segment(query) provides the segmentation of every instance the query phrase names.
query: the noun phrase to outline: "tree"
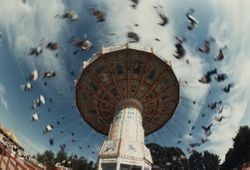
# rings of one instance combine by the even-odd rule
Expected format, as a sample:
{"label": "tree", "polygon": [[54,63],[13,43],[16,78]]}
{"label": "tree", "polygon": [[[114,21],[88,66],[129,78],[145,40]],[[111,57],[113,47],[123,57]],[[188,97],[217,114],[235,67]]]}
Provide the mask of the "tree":
{"label": "tree", "polygon": [[87,170],[88,168],[87,160],[83,157],[80,157],[78,160],[77,165],[77,169],[79,170],[83,169]]}
{"label": "tree", "polygon": [[64,149],[63,149],[59,150],[59,152],[57,154],[55,161],[57,163],[61,163],[61,165],[66,166],[67,166],[68,160],[67,154]]}
{"label": "tree", "polygon": [[146,146],[150,149],[154,165],[153,164],[153,169],[175,170],[218,170],[219,166],[220,160],[218,156],[207,151],[206,150],[203,154],[198,152],[194,150],[192,154],[190,155],[189,159],[187,159],[184,153],[180,148],[170,147],[163,147],[157,144],[151,143]]}
{"label": "tree", "polygon": [[37,161],[38,161],[43,164],[46,165],[47,169],[50,170],[54,170],[55,166],[55,157],[54,153],[50,150],[51,151],[46,150],[43,154],[39,154],[39,152],[36,156]]}
{"label": "tree", "polygon": [[67,154],[64,149],[61,149],[57,154],[56,158],[55,159],[55,154],[51,151],[45,151],[43,154],[37,153],[35,157],[39,162],[45,164],[48,170],[54,170],[56,162],[57,163],[62,163],[60,164],[66,167],[70,167],[74,170],[95,170],[97,166],[93,161],[88,162],[88,160],[84,157],[82,156],[78,158],[79,157],[75,154],[71,154],[70,156],[67,156]]}
{"label": "tree", "polygon": [[205,167],[206,170],[218,170],[219,168],[220,160],[218,155],[207,152],[209,151],[204,151],[203,158],[203,163]]}
{"label": "tree", "polygon": [[241,165],[250,160],[250,128],[247,126],[243,126],[241,127],[240,127],[238,132],[236,136],[233,140],[234,141],[233,148],[230,148],[225,157],[225,160],[223,164],[222,163],[222,168],[228,170],[240,167]]}
{"label": "tree", "polygon": [[75,153],[75,155],[72,154],[69,158],[69,159],[71,162],[71,166],[73,170],[95,170],[96,168],[93,162],[92,161],[88,162],[88,160],[86,158],[82,157],[78,158],[78,157]]}
{"label": "tree", "polygon": [[157,169],[157,167],[160,169],[171,170],[169,169],[174,170],[183,169],[187,169],[187,161],[186,157],[184,153],[180,148],[170,147],[163,147],[159,145],[154,143],[147,144],[147,146],[150,149],[152,157],[154,164],[155,169]]}
{"label": "tree", "polygon": [[194,150],[192,154],[190,155],[189,160],[189,169],[194,170],[218,170],[220,167],[219,162],[220,164],[220,160],[218,155],[210,153],[211,152],[205,151],[204,150],[203,154],[198,152]]}
{"label": "tree", "polygon": [[189,165],[191,170],[205,170],[205,167],[203,163],[203,158],[202,153],[200,153],[194,150],[192,154],[190,155],[189,160]]}

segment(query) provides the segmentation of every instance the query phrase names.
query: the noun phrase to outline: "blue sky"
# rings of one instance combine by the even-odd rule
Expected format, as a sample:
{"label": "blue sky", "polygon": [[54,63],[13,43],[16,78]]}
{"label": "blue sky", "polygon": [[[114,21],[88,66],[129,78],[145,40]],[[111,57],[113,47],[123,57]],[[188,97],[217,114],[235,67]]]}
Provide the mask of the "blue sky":
{"label": "blue sky", "polygon": [[[223,159],[240,125],[249,125],[250,121],[249,110],[249,74],[247,70],[250,65],[248,58],[250,54],[248,30],[250,22],[250,12],[246,9],[250,4],[247,0],[237,1],[229,0],[213,0],[209,1],[191,0],[178,0],[174,1],[162,0],[157,1],[141,0],[136,9],[131,8],[132,1],[99,0],[89,1],[73,0],[69,1],[63,0],[28,0],[24,3],[20,0],[1,0],[0,4],[2,8],[0,12],[0,30],[2,37],[0,44],[0,122],[13,131],[26,150],[32,154],[47,149],[58,150],[61,144],[67,144],[66,150],[70,153],[76,153],[87,157],[91,160],[95,160],[101,143],[106,137],[91,129],[82,119],[76,107],[71,108],[75,102],[74,85],[74,81],[79,75],[79,71],[84,60],[88,59],[103,46],[106,47],[127,42],[126,33],[130,31],[136,32],[140,37],[140,43],[134,44],[146,48],[153,47],[156,54],[170,61],[180,83],[181,96],[179,105],[174,116],[162,129],[147,137],[147,142],[155,142],[165,146],[177,146],[186,151],[190,144],[199,141],[204,135],[201,126],[213,123],[211,135],[208,142],[194,149],[201,151],[206,150],[216,153]],[[43,86],[44,81],[40,79],[34,83],[34,88],[29,92],[21,92],[20,85],[26,82],[27,75],[35,69],[41,71],[53,70],[57,72],[57,76],[51,80],[47,80],[48,86]],[[37,57],[27,55],[27,48],[40,45],[42,40],[46,42],[53,41],[59,43],[60,47],[58,51],[60,57],[55,57],[56,52],[45,49],[41,55]],[[214,69],[215,67],[219,73],[227,73],[229,77],[226,81],[218,83],[214,80],[209,84],[205,85],[198,82],[199,78],[209,70]],[[86,36],[93,44],[93,48],[88,51],[79,51],[77,55],[72,54],[77,48],[67,42],[71,36],[83,37]],[[184,44],[187,53],[184,59],[178,60],[173,57],[175,50],[174,44],[176,43],[175,36],[184,36],[188,39]],[[194,15],[199,21],[198,27],[191,31],[187,30],[185,14],[191,7],[195,9]],[[75,22],[69,22],[54,16],[61,14],[68,10],[75,10],[81,19]],[[94,17],[90,15],[88,10],[93,7],[104,10],[106,14],[106,22],[97,23]],[[212,36],[216,40],[211,45],[211,51],[208,55],[198,52],[197,47],[201,46],[204,40]],[[46,99],[53,98],[53,103],[48,102],[35,110],[31,109],[32,101],[40,95],[44,95]],[[210,110],[206,105],[222,99],[223,112],[219,115],[214,110]],[[169,23],[163,27],[156,24],[161,21],[154,6],[158,6],[159,10],[169,16]],[[219,49],[225,45],[229,47],[224,51],[225,59],[218,63],[213,60]],[[49,123],[53,124],[55,128],[51,133],[43,135],[43,128]],[[229,93],[225,93],[221,90],[226,84],[233,82],[234,86]],[[42,118],[36,122],[31,122],[31,117],[36,111]],[[216,122],[213,117],[224,115],[222,122]],[[49,138],[55,139],[55,144],[50,147]],[[109,37],[110,32],[117,34]],[[191,64],[185,63],[187,58]],[[196,126],[194,130],[190,130],[192,126]],[[75,132],[75,136],[71,136],[71,132]],[[178,140],[182,140],[181,144],[177,144]],[[188,86],[183,82],[188,80]],[[70,140],[76,139],[75,144]],[[159,42],[153,39],[160,38]],[[62,129],[64,134],[59,133]],[[136,28],[134,24],[140,25]],[[75,72],[73,76],[69,73]],[[196,104],[191,103],[196,100]],[[205,117],[200,116],[205,113]],[[188,120],[192,121],[188,125]],[[60,125],[55,124],[60,121]],[[191,131],[192,136],[188,136]]]}

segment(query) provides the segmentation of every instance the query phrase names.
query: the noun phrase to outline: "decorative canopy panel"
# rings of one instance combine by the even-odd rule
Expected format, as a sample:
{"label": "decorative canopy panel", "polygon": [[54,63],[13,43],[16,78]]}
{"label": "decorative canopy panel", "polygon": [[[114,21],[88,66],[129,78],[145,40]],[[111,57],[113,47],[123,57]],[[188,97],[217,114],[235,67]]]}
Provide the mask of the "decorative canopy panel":
{"label": "decorative canopy panel", "polygon": [[97,131],[106,135],[108,134],[110,125],[112,123],[117,104],[124,99],[133,98],[141,102],[143,108],[142,112],[143,122],[143,126],[145,130],[145,136],[161,128],[173,115],[179,101],[179,85],[174,73],[170,66],[165,62],[151,52],[142,51],[137,49],[132,49],[127,47],[116,50],[111,50],[108,48],[96,55],[94,60],[89,63],[83,70],[77,83],[76,88],[76,98],[77,106],[84,120],[89,124]]}

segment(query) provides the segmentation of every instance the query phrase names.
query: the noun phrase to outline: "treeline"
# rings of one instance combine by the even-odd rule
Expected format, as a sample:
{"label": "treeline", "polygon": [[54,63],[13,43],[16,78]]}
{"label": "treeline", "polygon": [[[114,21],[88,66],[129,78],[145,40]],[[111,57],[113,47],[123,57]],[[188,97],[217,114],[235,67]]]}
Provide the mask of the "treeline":
{"label": "treeline", "polygon": [[146,146],[150,149],[152,157],[154,164],[153,169],[168,170],[215,170],[219,169],[220,160],[218,156],[207,151],[205,151],[202,153],[196,152],[198,151],[193,151],[189,158],[187,158],[187,157],[183,151],[179,148],[175,147],[163,147],[159,145],[152,143],[151,143]]}
{"label": "treeline", "polygon": [[84,157],[79,157],[75,154],[74,156],[73,154],[69,156],[67,154],[64,150],[65,149],[61,149],[56,155],[51,151],[46,150],[45,152],[34,155],[33,158],[37,160],[39,162],[46,166],[48,170],[54,170],[57,163],[59,163],[63,166],[72,168],[74,170],[94,170],[96,169],[96,165],[95,162],[91,161],[89,161]]}
{"label": "treeline", "polygon": [[244,163],[249,162],[250,162],[250,128],[247,126],[243,126],[241,127],[240,127],[238,132],[235,138],[233,138],[233,147],[229,149],[229,150],[226,154],[224,163],[222,164],[221,169],[225,170],[236,169],[238,168],[239,169]]}
{"label": "treeline", "polygon": [[210,153],[207,151],[200,153],[194,150],[188,159],[185,154],[180,148],[172,147],[163,147],[159,145],[151,143],[146,146],[150,149],[154,164],[153,169],[170,170],[218,170],[218,169],[222,170],[226,170],[241,169],[242,165],[248,162],[250,163],[250,128],[247,126],[240,127],[236,136],[233,140],[234,143],[232,148],[230,148],[226,154],[224,162],[220,165],[220,159],[216,154]]}
{"label": "treeline", "polygon": [[[220,160],[218,155],[205,151],[201,153],[194,150],[188,158],[183,151],[179,148],[175,147],[163,147],[157,144],[153,143],[147,144],[147,147],[150,149],[154,164],[152,169],[169,170],[225,170],[241,169],[242,165],[247,162],[250,162],[250,128],[247,126],[241,126],[236,136],[233,140],[234,144],[233,145],[226,154],[224,162],[220,165]],[[67,156],[67,154],[63,149],[58,152],[56,156],[52,151],[46,151],[41,154],[37,154],[34,158],[48,167],[48,169],[54,169],[56,163],[60,163],[66,167],[70,167],[74,170],[92,170],[96,169],[97,165],[93,161],[89,161],[85,158],[74,155]]]}

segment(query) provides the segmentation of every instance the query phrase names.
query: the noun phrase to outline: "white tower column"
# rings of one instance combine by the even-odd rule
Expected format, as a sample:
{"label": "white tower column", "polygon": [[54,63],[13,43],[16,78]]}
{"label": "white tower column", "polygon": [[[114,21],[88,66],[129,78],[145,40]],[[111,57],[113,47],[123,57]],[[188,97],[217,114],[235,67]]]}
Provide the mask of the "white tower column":
{"label": "white tower column", "polygon": [[113,121],[110,127],[108,138],[103,144],[99,153],[99,170],[107,170],[118,169],[125,170],[131,168],[135,170],[143,169],[147,170],[151,169],[152,161],[149,149],[145,146],[144,141],[144,130],[142,124],[142,118],[141,113],[143,109],[139,101],[135,99],[125,99],[120,102],[117,105]]}

